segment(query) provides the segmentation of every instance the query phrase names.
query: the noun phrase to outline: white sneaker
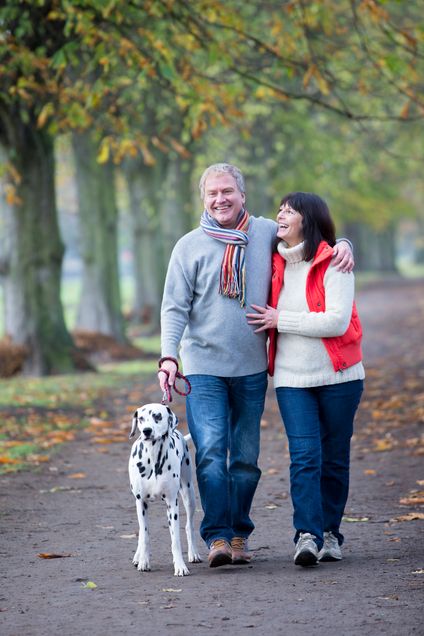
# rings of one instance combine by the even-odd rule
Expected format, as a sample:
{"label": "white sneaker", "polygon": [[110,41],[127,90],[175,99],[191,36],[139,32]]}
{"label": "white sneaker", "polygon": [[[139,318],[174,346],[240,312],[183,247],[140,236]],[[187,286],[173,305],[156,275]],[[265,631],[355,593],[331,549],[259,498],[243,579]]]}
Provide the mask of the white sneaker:
{"label": "white sneaker", "polygon": [[317,563],[318,555],[318,549],[314,539],[315,539],[315,535],[308,533],[300,533],[300,535],[296,545],[294,557],[294,562],[296,565],[307,566],[315,565]]}
{"label": "white sneaker", "polygon": [[342,559],[342,555],[339,543],[337,537],[331,532],[324,532],[324,541],[323,546],[319,552],[318,557],[318,561],[337,561]]}

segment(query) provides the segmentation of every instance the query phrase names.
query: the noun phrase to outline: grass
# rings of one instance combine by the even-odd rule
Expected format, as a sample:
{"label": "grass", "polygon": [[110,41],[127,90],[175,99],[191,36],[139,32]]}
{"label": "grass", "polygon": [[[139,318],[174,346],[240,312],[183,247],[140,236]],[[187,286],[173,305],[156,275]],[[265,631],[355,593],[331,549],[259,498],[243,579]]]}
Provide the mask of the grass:
{"label": "grass", "polygon": [[[40,378],[28,378],[18,377],[1,381],[0,404],[1,417],[0,434],[0,475],[38,466],[47,461],[60,445],[74,439],[80,430],[86,430],[91,433],[96,443],[110,443],[110,441],[125,441],[128,432],[117,429],[110,410],[122,394],[133,396],[136,403],[146,383],[151,380],[156,370],[156,362],[152,359],[101,365],[98,373],[88,373]],[[155,345],[154,341],[147,344],[153,349]],[[149,339],[142,339],[145,343]]]}

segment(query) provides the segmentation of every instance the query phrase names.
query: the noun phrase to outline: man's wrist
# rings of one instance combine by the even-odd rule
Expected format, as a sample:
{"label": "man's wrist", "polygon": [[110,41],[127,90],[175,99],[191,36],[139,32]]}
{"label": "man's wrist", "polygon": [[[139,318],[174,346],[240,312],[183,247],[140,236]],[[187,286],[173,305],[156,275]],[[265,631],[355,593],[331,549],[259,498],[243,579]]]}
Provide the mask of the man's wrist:
{"label": "man's wrist", "polygon": [[177,359],[171,356],[162,356],[158,362],[158,364],[159,370],[162,366],[163,362],[168,361],[172,362],[175,364],[177,372],[179,370],[179,366],[178,361]]}

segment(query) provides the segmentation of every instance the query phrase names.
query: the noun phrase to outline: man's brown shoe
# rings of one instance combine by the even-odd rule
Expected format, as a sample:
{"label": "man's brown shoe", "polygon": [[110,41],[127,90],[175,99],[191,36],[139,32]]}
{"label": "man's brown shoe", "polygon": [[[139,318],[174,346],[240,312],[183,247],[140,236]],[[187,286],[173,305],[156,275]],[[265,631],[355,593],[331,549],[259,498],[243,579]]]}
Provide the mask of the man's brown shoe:
{"label": "man's brown shoe", "polygon": [[232,550],[230,544],[224,539],[215,539],[211,544],[208,556],[209,567],[217,567],[228,564],[232,564]]}
{"label": "man's brown shoe", "polygon": [[252,554],[249,552],[247,539],[242,537],[235,537],[231,540],[232,558],[232,564],[245,564],[250,562],[252,558]]}

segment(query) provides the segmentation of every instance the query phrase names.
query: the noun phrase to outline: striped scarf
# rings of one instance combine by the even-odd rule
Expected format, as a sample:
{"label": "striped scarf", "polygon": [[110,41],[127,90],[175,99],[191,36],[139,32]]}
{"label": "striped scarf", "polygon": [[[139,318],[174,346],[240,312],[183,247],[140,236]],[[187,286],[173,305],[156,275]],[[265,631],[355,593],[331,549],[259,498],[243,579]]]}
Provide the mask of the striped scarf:
{"label": "striped scarf", "polygon": [[221,227],[215,219],[205,210],[202,215],[200,224],[205,233],[209,236],[219,241],[227,244],[222,261],[220,277],[219,293],[230,298],[239,298],[241,308],[245,306],[245,247],[247,246],[249,239],[247,234],[249,225],[250,217],[249,213],[243,208],[239,214],[236,226],[233,230]]}

